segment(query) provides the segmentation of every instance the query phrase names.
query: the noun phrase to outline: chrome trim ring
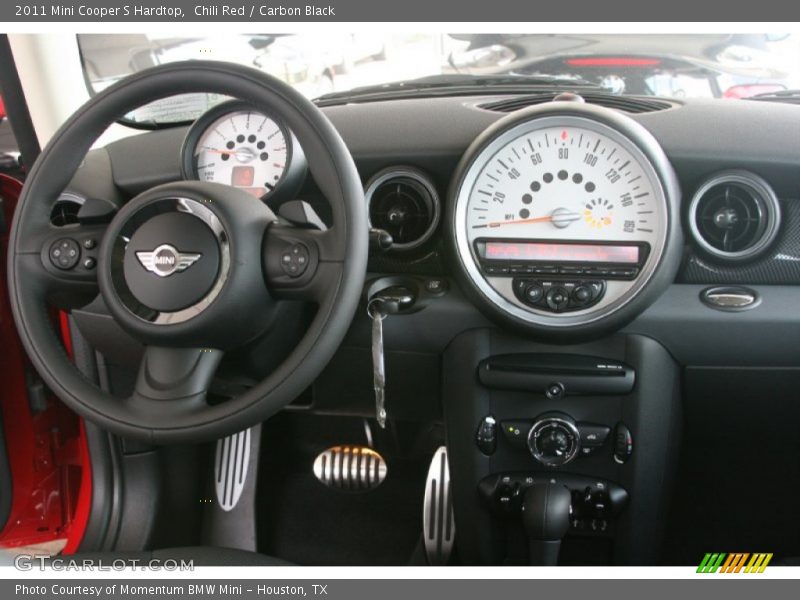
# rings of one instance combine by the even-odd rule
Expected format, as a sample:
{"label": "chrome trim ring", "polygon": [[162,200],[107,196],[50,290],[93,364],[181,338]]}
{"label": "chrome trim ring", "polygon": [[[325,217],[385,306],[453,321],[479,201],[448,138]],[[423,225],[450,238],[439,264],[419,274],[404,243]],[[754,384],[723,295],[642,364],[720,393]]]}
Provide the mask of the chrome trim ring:
{"label": "chrome trim ring", "polygon": [[[576,457],[580,449],[580,434],[575,424],[564,418],[554,417],[546,417],[536,421],[531,428],[528,434],[527,441],[530,452],[535,459],[542,464],[549,467],[556,467],[561,466],[570,462]],[[538,450],[535,443],[535,439],[539,434],[541,429],[552,424],[562,425],[573,437],[573,444],[568,454],[562,459],[544,457]]]}
{"label": "chrome trim ring", "polygon": [[370,208],[373,195],[380,186],[395,178],[402,178],[411,179],[421,185],[429,195],[431,200],[431,219],[428,227],[422,235],[414,241],[405,243],[393,243],[391,250],[410,250],[418,247],[430,239],[440,222],[441,206],[439,196],[434,185],[428,176],[420,170],[409,167],[390,167],[379,172],[369,180],[365,189],[365,200],[367,208],[367,217],[370,228],[373,228],[370,216]]}
{"label": "chrome trim ring", "polygon": [[[766,249],[774,240],[778,233],[781,220],[781,213],[780,204],[775,193],[767,181],[755,174],[745,170],[732,170],[719,173],[704,182],[697,190],[693,196],[689,206],[688,218],[690,231],[693,239],[705,252],[715,257],[732,261],[743,260],[755,257]],[[754,245],[737,252],[727,252],[714,247],[704,239],[697,225],[697,213],[700,201],[709,190],[718,185],[722,185],[730,183],[749,188],[753,192],[762,217],[767,219],[765,227],[761,234],[761,238]]]}
{"label": "chrome trim ring", "polygon": [[[494,138],[473,157],[457,189],[452,224],[458,257],[468,277],[484,297],[503,312],[525,322],[547,327],[568,329],[597,322],[621,309],[637,296],[652,278],[664,255],[670,224],[669,199],[656,167],[667,169],[669,165],[655,164],[639,146],[650,147],[655,155],[662,154],[657,141],[643,128],[635,140],[595,117],[570,114],[557,114],[532,117],[507,129]],[[500,280],[509,278],[486,277],[479,269],[479,260],[467,238],[466,224],[468,203],[479,174],[491,157],[513,140],[534,131],[553,126],[580,127],[606,136],[621,146],[637,160],[657,197],[658,217],[656,240],[637,278],[631,281],[608,281],[609,288],[601,301],[587,309],[565,313],[554,313],[528,307],[520,302],[513,294],[510,283],[504,287]],[[640,127],[634,121],[632,127]]]}
{"label": "chrome trim ring", "polygon": [[[156,311],[145,306],[138,302],[128,288],[120,267],[112,268],[112,279],[118,297],[124,307],[134,316],[143,321],[158,325],[167,325],[185,322],[199,315],[218,297],[228,278],[231,264],[231,257],[229,237],[222,223],[215,213],[202,203],[191,198],[162,198],[146,205],[133,215],[123,227],[114,243],[114,254],[123,257],[133,233],[148,220],[150,213],[179,212],[189,214],[199,219],[207,225],[214,235],[218,244],[220,255],[219,273],[213,285],[207,294],[196,303],[188,307],[174,312]],[[165,208],[163,204],[172,204]]]}

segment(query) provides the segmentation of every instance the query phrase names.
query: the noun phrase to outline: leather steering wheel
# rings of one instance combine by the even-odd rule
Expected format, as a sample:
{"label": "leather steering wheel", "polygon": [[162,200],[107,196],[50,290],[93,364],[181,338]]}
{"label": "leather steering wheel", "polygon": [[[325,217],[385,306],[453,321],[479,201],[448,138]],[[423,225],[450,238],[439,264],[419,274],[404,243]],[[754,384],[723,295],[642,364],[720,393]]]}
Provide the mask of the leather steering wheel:
{"label": "leather steering wheel", "polygon": [[[154,443],[198,442],[216,439],[262,421],[296,398],[320,373],[341,343],[359,302],[365,275],[368,250],[368,228],[361,181],[351,156],[336,130],[317,107],[283,82],[254,69],[215,62],[193,61],[156,67],[127,77],[93,97],[58,130],[30,171],[12,225],[8,256],[11,304],[20,337],[35,368],[53,392],[80,415],[117,434]],[[309,171],[331,207],[333,226],[325,231],[292,226],[277,219],[265,204],[239,189],[211,183],[182,181],[153,187],[124,204],[108,223],[54,228],[48,219],[53,203],[69,183],[94,141],[114,120],[147,103],[180,93],[216,93],[245,101],[254,108],[281,119],[295,135],[308,159]],[[133,394],[123,400],[101,390],[72,364],[57,336],[48,306],[69,307],[76,297],[93,298],[99,291],[114,321],[146,347]],[[217,404],[208,403],[207,392],[223,352],[237,348],[263,333],[278,300],[286,298],[316,302],[318,309],[303,337],[283,362],[264,379],[238,396]],[[53,257],[74,248],[66,239],[76,243],[80,253],[86,240],[99,240],[96,270],[80,264],[64,270]],[[281,255],[296,248],[308,256],[307,268],[301,276],[290,276],[279,267]]]}

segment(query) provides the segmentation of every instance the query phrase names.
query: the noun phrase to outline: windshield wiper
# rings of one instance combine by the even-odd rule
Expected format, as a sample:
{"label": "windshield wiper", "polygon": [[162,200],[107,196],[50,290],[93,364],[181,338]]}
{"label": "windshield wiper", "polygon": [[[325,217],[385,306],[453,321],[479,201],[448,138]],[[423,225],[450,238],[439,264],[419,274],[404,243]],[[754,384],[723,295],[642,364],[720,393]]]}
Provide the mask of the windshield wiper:
{"label": "windshield wiper", "polygon": [[778,102],[782,102],[794,104],[800,104],[800,89],[789,89],[787,90],[780,90],[753,95],[746,98],[748,100],[771,101]]}
{"label": "windshield wiper", "polygon": [[354,102],[366,102],[390,99],[459,95],[507,93],[526,93],[534,89],[563,89],[572,91],[604,89],[598,85],[580,78],[539,75],[535,76],[517,75],[487,75],[443,74],[404,81],[373,85],[355,88],[347,91],[330,93],[317,98],[313,101],[319,106],[324,106]]}

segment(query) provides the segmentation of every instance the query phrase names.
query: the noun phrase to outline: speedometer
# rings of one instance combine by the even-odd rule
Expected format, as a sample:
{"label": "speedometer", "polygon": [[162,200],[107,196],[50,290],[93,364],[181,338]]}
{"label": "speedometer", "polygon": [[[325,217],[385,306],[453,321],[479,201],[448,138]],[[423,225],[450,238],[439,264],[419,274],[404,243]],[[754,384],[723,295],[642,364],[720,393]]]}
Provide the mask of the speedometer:
{"label": "speedometer", "polygon": [[[463,160],[455,199],[452,225],[457,251],[471,286],[494,311],[526,323],[565,329],[578,328],[618,312],[644,289],[662,267],[670,236],[676,234],[673,222],[677,191],[674,173],[654,139],[635,122],[615,112],[584,105],[565,107],[566,101],[503,119],[476,141]],[[672,257],[668,264],[675,266],[678,262]]]}
{"label": "speedometer", "polygon": [[644,165],[618,140],[583,123],[556,119],[551,126],[547,123],[504,144],[479,171],[468,200],[467,229],[471,240],[487,235],[498,239],[523,237],[558,240],[621,241],[641,241],[652,243],[656,241],[664,214],[663,200],[655,182],[649,178]]}
{"label": "speedometer", "polygon": [[253,109],[245,104],[235,101],[222,104],[209,111],[199,118],[189,130],[182,150],[184,174],[186,178],[225,184],[238,188],[257,198],[271,197],[289,187],[295,188],[305,171],[305,162],[303,154],[291,133],[276,119]]}

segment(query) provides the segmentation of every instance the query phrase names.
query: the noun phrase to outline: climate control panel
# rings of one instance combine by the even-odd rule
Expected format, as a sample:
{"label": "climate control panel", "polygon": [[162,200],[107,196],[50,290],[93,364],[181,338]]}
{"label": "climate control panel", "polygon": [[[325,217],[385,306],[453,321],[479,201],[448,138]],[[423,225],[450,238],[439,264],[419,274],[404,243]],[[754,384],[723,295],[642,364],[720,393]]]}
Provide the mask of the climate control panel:
{"label": "climate control panel", "polygon": [[476,445],[483,454],[490,455],[496,451],[499,437],[503,438],[512,449],[529,453],[540,465],[552,468],[563,466],[577,458],[597,455],[606,450],[610,458],[620,464],[627,462],[633,452],[633,440],[630,430],[621,422],[616,424],[613,437],[611,427],[606,425],[586,422],[577,422],[570,416],[561,412],[553,411],[539,415],[536,419],[507,419],[499,421],[489,414],[479,423],[476,433]]}

